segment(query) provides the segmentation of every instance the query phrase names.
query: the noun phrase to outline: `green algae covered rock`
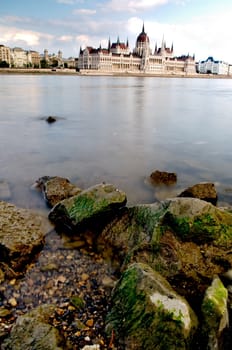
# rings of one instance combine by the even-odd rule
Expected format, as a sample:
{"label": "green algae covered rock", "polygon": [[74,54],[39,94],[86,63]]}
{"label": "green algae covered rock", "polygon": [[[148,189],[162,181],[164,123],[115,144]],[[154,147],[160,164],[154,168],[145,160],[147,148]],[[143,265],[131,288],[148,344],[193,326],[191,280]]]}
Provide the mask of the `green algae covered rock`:
{"label": "green algae covered rock", "polygon": [[194,242],[198,244],[205,243],[213,243],[218,246],[227,247],[232,247],[232,217],[231,213],[219,209],[209,203],[198,199],[186,198],[175,198],[168,203],[170,203],[165,218],[165,223],[171,227],[181,240]]}
{"label": "green algae covered rock", "polygon": [[86,228],[95,221],[97,227],[97,222],[102,220],[112,213],[126,204],[126,194],[110,184],[106,184],[102,183],[89,188],[83,191],[79,194],[67,199],[65,199],[53,207],[49,214],[49,219],[59,225],[60,224],[67,227],[71,229],[81,227],[81,228],[86,227]]}
{"label": "green algae covered rock", "polygon": [[192,198],[176,198],[158,203],[134,206],[123,211],[110,223],[104,229],[98,238],[98,248],[107,259],[118,263],[116,267],[123,271],[130,264],[134,262],[142,262],[147,264],[167,278],[179,293],[193,296],[196,300],[203,296],[205,289],[209,286],[214,275],[224,273],[232,267],[232,257],[230,253],[232,246],[232,214],[221,210],[211,204],[201,200]]}
{"label": "green algae covered rock", "polygon": [[51,305],[43,305],[22,316],[19,316],[11,331],[9,337],[4,340],[1,349],[4,350],[46,350],[64,350],[68,349],[68,347],[57,329],[51,325],[49,319],[55,311],[55,306]]}
{"label": "green algae covered rock", "polygon": [[106,330],[109,335],[114,331],[116,335],[116,339],[124,345],[126,349],[147,349],[145,350],[161,349],[165,350],[172,349],[190,349],[192,339],[193,335],[197,328],[197,318],[185,299],[181,297],[176,293],[165,279],[147,265],[139,263],[134,263],[123,274],[113,290],[112,299],[112,307],[107,317],[106,326]]}
{"label": "green algae covered rock", "polygon": [[206,290],[202,305],[203,324],[202,330],[208,344],[206,349],[219,349],[219,343],[222,332],[227,327],[229,322],[227,305],[228,297],[228,292],[219,278],[215,277],[210,287]]}
{"label": "green algae covered rock", "polygon": [[167,204],[163,202],[164,203],[157,203],[146,205],[140,205],[133,207],[123,209],[118,214],[111,222],[107,224],[99,236],[97,244],[99,252],[100,250],[104,256],[112,261],[116,261],[124,267],[137,259],[147,262],[147,260],[152,261],[152,257],[156,254],[159,247],[160,238],[162,235],[162,224],[164,216],[167,210]]}

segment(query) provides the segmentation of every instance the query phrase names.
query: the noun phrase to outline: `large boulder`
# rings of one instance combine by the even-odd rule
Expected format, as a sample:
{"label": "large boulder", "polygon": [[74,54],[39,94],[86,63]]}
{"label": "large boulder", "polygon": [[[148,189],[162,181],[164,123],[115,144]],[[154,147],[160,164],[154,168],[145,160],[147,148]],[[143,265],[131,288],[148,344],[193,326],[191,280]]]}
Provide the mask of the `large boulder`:
{"label": "large boulder", "polygon": [[223,341],[222,337],[223,331],[227,328],[229,324],[229,320],[227,307],[228,299],[228,292],[219,278],[216,276],[213,281],[210,287],[206,290],[203,301],[202,305],[203,323],[202,331],[203,335],[203,339],[205,338],[207,345],[207,349],[212,350],[216,350],[224,348],[223,345]]}
{"label": "large boulder", "polygon": [[200,183],[198,184],[197,184],[188,188],[182,192],[179,196],[180,197],[188,197],[197,198],[203,200],[204,200],[213,204],[216,205],[217,201],[217,193],[215,187],[216,186],[212,183]]}
{"label": "large boulder", "polygon": [[55,311],[55,307],[52,305],[43,305],[32,311],[22,316],[19,316],[16,322],[13,326],[10,333],[9,337],[4,340],[1,346],[2,350],[44,350],[63,350],[67,349],[64,339],[56,328],[52,326],[50,318]]}
{"label": "large boulder", "polygon": [[55,176],[56,177],[43,176],[36,181],[36,185],[41,189],[48,204],[48,205],[52,207],[62,200],[73,196],[79,194],[82,190],[75,185],[73,184],[66,178]]}
{"label": "large boulder", "polygon": [[119,209],[126,205],[126,194],[111,184],[102,183],[89,188],[83,191],[79,194],[70,198],[63,200],[53,207],[49,214],[49,219],[57,225],[71,230],[80,229],[88,229],[92,224],[96,227]]}
{"label": "large boulder", "polygon": [[199,306],[205,292],[215,274],[222,275],[232,267],[232,257],[231,253],[232,243],[232,214],[221,210],[207,202],[191,198],[177,198],[149,205],[141,205],[123,210],[111,223],[106,226],[98,238],[98,248],[106,258],[112,260],[115,268],[121,272],[127,268],[128,264],[135,262],[141,262],[146,263],[167,278],[173,287],[195,305]]}
{"label": "large boulder", "polygon": [[206,202],[201,200],[188,198],[177,198],[172,200],[171,199],[165,218],[165,223],[169,225],[180,239],[184,241],[191,241],[200,244],[210,243],[216,246],[232,247],[232,214],[228,212],[221,210]]}
{"label": "large boulder", "polygon": [[44,239],[47,232],[52,229],[48,219],[42,216],[25,209],[18,208],[12,204],[6,202],[0,201],[0,262],[3,264],[7,263],[13,270],[19,270],[25,267],[25,264],[35,257],[35,254],[40,251],[44,244]]}
{"label": "large boulder", "polygon": [[115,332],[117,340],[123,344],[127,350],[145,349],[148,350],[158,349],[190,349],[193,335],[197,328],[198,323],[197,318],[185,299],[179,296],[162,276],[150,268],[148,265],[137,263],[131,265],[123,274],[113,290],[112,299],[112,307],[107,317],[106,328],[108,334]]}

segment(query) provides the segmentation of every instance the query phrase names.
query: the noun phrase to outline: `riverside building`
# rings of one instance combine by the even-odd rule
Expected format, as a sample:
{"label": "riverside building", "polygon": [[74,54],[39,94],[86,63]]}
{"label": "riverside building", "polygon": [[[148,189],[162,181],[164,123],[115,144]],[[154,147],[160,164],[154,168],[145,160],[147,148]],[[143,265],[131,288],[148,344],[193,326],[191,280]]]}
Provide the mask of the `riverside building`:
{"label": "riverside building", "polygon": [[10,66],[11,64],[11,53],[10,48],[3,45],[0,45],[0,63],[3,62],[4,62]]}
{"label": "riverside building", "polygon": [[155,49],[153,53],[150,47],[150,41],[148,36],[145,32],[143,24],[142,31],[138,36],[136,41],[136,45],[132,53],[130,50],[128,40],[126,43],[120,42],[119,37],[116,43],[108,42],[108,48],[100,48],[86,47],[84,50],[80,49],[77,68],[81,72],[85,72],[92,71],[110,73],[138,73],[162,74],[176,75],[174,74],[183,75],[192,75],[196,73],[195,62],[195,56],[184,55],[179,57],[174,56],[173,45],[169,49],[166,44],[163,38],[161,47],[158,48],[156,43]]}
{"label": "riverside building", "polygon": [[204,74],[212,74],[227,75],[231,75],[230,69],[230,65],[224,61],[216,60],[211,56],[206,59],[206,60],[198,62],[198,72]]}

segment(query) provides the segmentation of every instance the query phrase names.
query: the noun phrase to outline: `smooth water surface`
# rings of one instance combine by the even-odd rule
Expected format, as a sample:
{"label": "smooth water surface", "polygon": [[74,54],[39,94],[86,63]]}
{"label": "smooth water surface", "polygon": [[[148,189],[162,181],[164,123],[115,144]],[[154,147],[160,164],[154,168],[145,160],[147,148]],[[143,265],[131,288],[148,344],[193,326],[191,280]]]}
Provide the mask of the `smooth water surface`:
{"label": "smooth water surface", "polygon": [[[7,181],[11,189],[12,201],[25,207],[36,207],[40,205],[39,200],[30,186],[40,177],[46,175],[68,177],[71,181],[84,188],[103,181],[111,182],[127,192],[129,203],[153,201],[167,195],[166,189],[155,189],[147,180],[151,172],[156,169],[174,172],[178,175],[177,186],[167,190],[177,192],[188,186],[203,181],[212,181],[216,184],[221,200],[231,202],[232,188],[232,79],[202,79],[138,77],[93,77],[46,75],[0,75],[0,181]],[[54,124],[49,124],[43,119],[50,115],[60,117]]]}

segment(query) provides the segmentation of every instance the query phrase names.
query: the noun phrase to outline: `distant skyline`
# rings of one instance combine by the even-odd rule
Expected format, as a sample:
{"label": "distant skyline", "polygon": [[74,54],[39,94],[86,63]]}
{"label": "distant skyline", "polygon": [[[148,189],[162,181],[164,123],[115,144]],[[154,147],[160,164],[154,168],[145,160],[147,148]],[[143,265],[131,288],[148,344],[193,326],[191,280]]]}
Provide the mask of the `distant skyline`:
{"label": "distant skyline", "polygon": [[12,47],[21,47],[26,50],[32,49],[42,53],[46,49],[51,53],[57,54],[58,50],[63,51],[63,57],[78,57],[80,47],[92,46],[97,47],[107,47],[109,37],[112,43],[119,37],[122,42],[129,40],[130,49],[133,50],[137,36],[141,31],[143,23],[150,40],[150,45],[153,51],[156,43],[160,47],[163,36],[169,48],[174,43],[174,54],[178,56],[185,54],[195,55],[196,60],[205,60],[209,56],[232,64],[232,47],[231,43],[232,31],[232,0],[226,0],[114,0],[42,0],[38,1],[28,0],[0,0],[0,44]]}

